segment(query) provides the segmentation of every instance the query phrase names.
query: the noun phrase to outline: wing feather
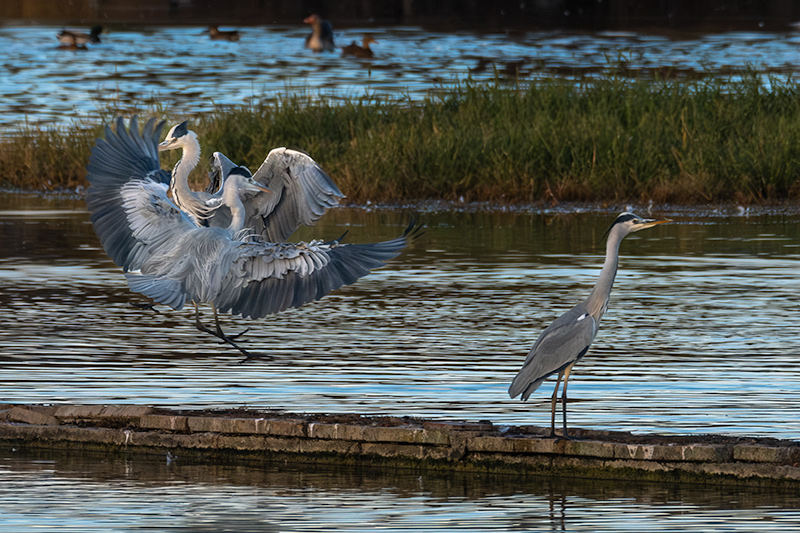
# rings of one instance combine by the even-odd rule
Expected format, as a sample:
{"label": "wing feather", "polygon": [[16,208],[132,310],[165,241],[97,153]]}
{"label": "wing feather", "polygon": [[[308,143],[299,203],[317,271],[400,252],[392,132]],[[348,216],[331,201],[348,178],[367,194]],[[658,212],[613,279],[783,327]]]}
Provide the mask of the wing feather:
{"label": "wing feather", "polygon": [[541,384],[547,377],[562,370],[582,357],[587,351],[597,332],[597,322],[592,316],[588,314],[581,303],[557,319],[544,330],[530,351],[521,369],[515,377],[509,388],[509,394],[512,399],[521,393],[523,401],[527,399]]}
{"label": "wing feather", "polygon": [[284,241],[301,225],[313,225],[329,208],[337,206],[344,196],[329,176],[310,156],[301,152],[285,148],[277,148],[270,151],[265,160],[254,175],[254,179],[270,189],[270,193],[257,194],[245,200],[245,206],[250,220],[245,225],[254,227],[267,241],[278,242]]}
{"label": "wing feather", "polygon": [[92,150],[87,169],[87,179],[91,185],[87,191],[86,199],[93,225],[103,247],[115,263],[121,266],[126,271],[139,268],[142,257],[141,249],[128,224],[121,194],[124,185],[133,180],[148,180],[155,183],[169,183],[170,175],[161,169],[157,154],[157,146],[163,122],[154,128],[154,120],[148,121],[143,130],[139,131],[136,116],[130,119],[130,126],[127,130],[122,119],[117,120],[113,130],[109,125],[105,127],[106,139],[98,139]]}
{"label": "wing feather", "polygon": [[317,300],[334,290],[354,282],[398,255],[419,233],[419,227],[412,223],[403,235],[384,242],[364,244],[341,244],[335,241],[330,243],[315,242],[294,244],[286,243],[243,243],[239,248],[240,254],[223,286],[216,303],[220,311],[229,311],[249,318],[258,318]]}

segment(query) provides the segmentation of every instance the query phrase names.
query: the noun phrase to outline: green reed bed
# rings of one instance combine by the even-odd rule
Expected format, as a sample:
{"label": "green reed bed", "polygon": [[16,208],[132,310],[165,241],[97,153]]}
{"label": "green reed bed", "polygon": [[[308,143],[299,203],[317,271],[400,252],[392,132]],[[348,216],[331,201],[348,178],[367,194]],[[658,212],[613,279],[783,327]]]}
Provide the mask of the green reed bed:
{"label": "green reed bed", "polygon": [[[653,200],[657,202],[700,202],[721,201],[770,202],[800,199],[800,84],[790,79],[764,79],[751,72],[737,79],[684,81],[633,80],[614,76],[583,82],[549,80],[520,85],[464,83],[440,91],[421,102],[372,98],[337,101],[304,96],[224,109],[189,120],[192,128],[199,134],[205,155],[218,150],[255,171],[270,149],[283,145],[306,150],[330,173],[351,202],[433,199],[510,202],[589,200]],[[99,128],[87,131],[72,127],[58,130],[23,129],[0,144],[0,162],[4,169],[4,184],[29,190],[81,186],[91,143]],[[197,186],[201,186],[205,168],[196,173]],[[169,115],[171,123],[188,118]],[[163,164],[173,164],[174,155]]]}

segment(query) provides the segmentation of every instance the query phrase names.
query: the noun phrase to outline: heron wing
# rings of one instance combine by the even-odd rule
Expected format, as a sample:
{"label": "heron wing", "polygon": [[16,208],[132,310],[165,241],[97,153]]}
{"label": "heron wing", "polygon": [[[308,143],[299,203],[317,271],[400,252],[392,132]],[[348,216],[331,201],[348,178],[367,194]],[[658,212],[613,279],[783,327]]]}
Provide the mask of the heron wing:
{"label": "heron wing", "polygon": [[258,318],[319,299],[335,289],[354,282],[398,255],[419,233],[419,228],[413,221],[401,236],[384,242],[364,244],[342,244],[336,241],[324,243],[318,241],[309,243],[246,243],[240,246],[240,254],[231,268],[216,303],[221,312],[227,311],[247,317]]}
{"label": "heron wing", "polygon": [[285,148],[276,148],[271,151],[253,177],[257,181],[269,189],[270,193],[252,193],[243,200],[248,218],[245,223],[245,227],[252,227],[269,242],[283,242],[301,225],[313,225],[329,208],[337,206],[344,196],[332,180],[311,157],[301,152]]}
{"label": "heron wing", "polygon": [[587,351],[597,332],[597,322],[586,310],[582,305],[578,305],[557,319],[544,330],[537,340],[527,357],[522,368],[515,377],[509,388],[509,395],[513,398],[521,394],[523,401],[527,399],[547,377],[562,370],[582,357]]}
{"label": "heron wing", "polygon": [[135,248],[136,260],[131,262],[137,266],[136,272],[125,272],[131,290],[141,293],[154,301],[180,310],[187,299],[198,298],[193,294],[187,294],[184,276],[180,265],[191,261],[191,250],[186,250],[188,240],[186,236],[193,232],[201,232],[209,228],[198,228],[187,214],[176,207],[167,197],[168,184],[145,180],[131,180],[123,186],[121,193],[128,226],[137,244]]}
{"label": "heron wing", "polygon": [[86,200],[94,229],[103,247],[114,262],[126,271],[140,268],[142,259],[141,246],[129,225],[122,195],[122,189],[128,182],[148,180],[155,184],[169,184],[170,174],[160,168],[157,147],[164,122],[156,124],[155,119],[150,119],[140,133],[136,116],[130,120],[127,130],[122,117],[117,120],[114,129],[106,125],[104,139],[98,139],[92,150],[87,169],[90,186],[87,191]]}
{"label": "heron wing", "polygon": [[209,185],[206,189],[206,193],[213,195],[221,195],[224,180],[228,175],[237,165],[226,156],[220,152],[214,152],[212,156],[211,169],[209,173]]}

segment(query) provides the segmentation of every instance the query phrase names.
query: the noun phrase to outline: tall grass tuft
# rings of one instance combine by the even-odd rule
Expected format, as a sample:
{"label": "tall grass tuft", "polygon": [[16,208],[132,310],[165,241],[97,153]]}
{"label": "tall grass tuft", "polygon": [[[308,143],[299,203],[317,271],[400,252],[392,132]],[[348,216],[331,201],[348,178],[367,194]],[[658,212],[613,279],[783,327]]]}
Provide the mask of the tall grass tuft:
{"label": "tall grass tuft", "polygon": [[[601,78],[581,81],[543,80],[524,86],[466,82],[437,91],[421,102],[367,98],[336,101],[310,96],[295,96],[219,110],[190,121],[208,156],[214,149],[255,170],[272,147],[287,146],[306,150],[328,171],[352,203],[433,199],[506,202],[589,200],[653,200],[657,202],[706,202],[719,201],[768,202],[800,199],[800,86],[791,79],[763,78],[753,71],[731,79],[670,80],[632,79],[611,73]],[[94,132],[26,129],[0,143],[0,159],[8,185],[36,190],[80,184]],[[202,168],[195,178],[199,187],[204,175]]]}

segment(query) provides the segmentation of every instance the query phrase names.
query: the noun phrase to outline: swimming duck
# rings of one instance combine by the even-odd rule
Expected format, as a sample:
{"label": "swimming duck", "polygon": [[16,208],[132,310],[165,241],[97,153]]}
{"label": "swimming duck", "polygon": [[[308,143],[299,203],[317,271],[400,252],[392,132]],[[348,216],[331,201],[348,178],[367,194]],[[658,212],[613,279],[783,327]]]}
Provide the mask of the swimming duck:
{"label": "swimming duck", "polygon": [[77,46],[83,46],[90,42],[93,43],[99,43],[100,41],[99,35],[103,30],[102,26],[98,25],[91,28],[90,33],[66,30],[62,30],[57,36],[58,41],[60,42],[62,46],[70,47]]}
{"label": "swimming duck", "polygon": [[362,40],[362,46],[360,46],[354,41],[349,45],[342,48],[342,55],[351,55],[362,58],[372,58],[374,54],[370,47],[370,43],[377,43],[377,42],[372,35],[366,34]]}
{"label": "swimming duck", "polygon": [[312,33],[306,39],[305,46],[315,52],[328,51],[334,51],[335,49],[332,26],[330,22],[321,18],[316,13],[304,18],[303,22],[312,26]]}
{"label": "swimming duck", "polygon": [[222,31],[218,29],[218,26],[214,25],[210,25],[208,31],[209,37],[213,40],[226,40],[234,42],[240,40],[239,30],[228,30]]}
{"label": "swimming duck", "polygon": [[77,44],[75,37],[66,37],[58,40],[60,43],[58,47],[59,50],[82,51],[89,50],[85,44]]}

